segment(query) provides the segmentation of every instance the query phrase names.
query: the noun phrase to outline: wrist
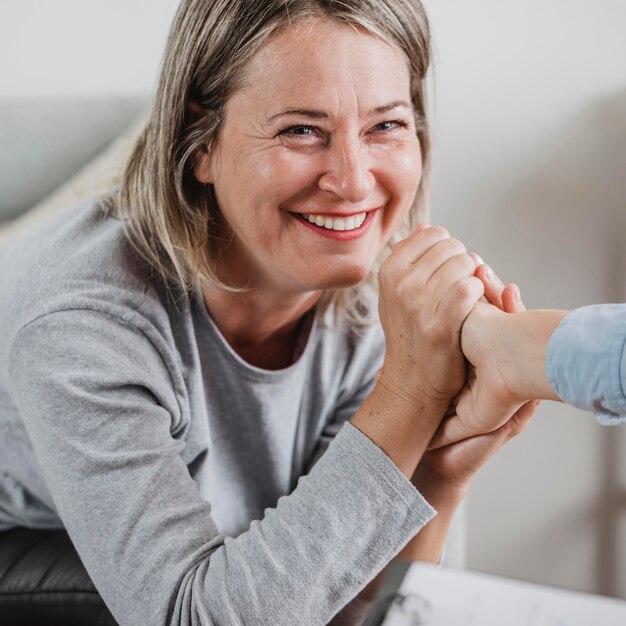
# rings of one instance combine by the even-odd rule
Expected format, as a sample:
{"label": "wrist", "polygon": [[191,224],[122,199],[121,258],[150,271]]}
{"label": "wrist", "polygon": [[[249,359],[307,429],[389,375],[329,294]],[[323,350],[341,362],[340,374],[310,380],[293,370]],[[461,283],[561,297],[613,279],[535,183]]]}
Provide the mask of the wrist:
{"label": "wrist", "polygon": [[407,561],[418,561],[438,563],[441,559],[447,535],[455,513],[467,492],[469,481],[463,486],[453,481],[443,480],[429,476],[429,472],[424,471],[419,467],[412,479],[413,484],[427,500],[437,511],[437,516],[428,523],[399,553],[398,558]]}
{"label": "wrist", "polygon": [[535,345],[533,333],[531,312],[506,313],[491,305],[478,302],[462,327],[462,348],[467,359],[478,371],[482,371],[490,385],[492,396],[508,403],[520,405],[531,399],[538,397],[530,393],[536,384],[528,382],[528,376],[539,368],[543,374],[545,370],[545,349],[541,354],[541,345]]}
{"label": "wrist", "polygon": [[422,372],[411,371],[417,369],[412,365],[405,368],[399,367],[395,364],[389,366],[386,361],[382,367],[377,378],[377,387],[383,393],[397,406],[420,410],[443,407],[444,413],[451,401],[460,389],[460,386],[452,389],[439,389],[430,384],[426,375]]}
{"label": "wrist", "polygon": [[546,373],[546,358],[547,346],[551,336],[567,312],[563,311],[535,310],[513,314],[503,320],[504,328],[505,347],[509,354],[503,373],[507,385],[517,393],[523,400],[534,399],[542,399],[559,400],[548,380]]}
{"label": "wrist", "polygon": [[456,510],[468,493],[471,483],[471,478],[459,478],[441,474],[429,467],[425,467],[424,463],[420,463],[411,478],[411,482],[420,493],[437,511],[439,516],[445,515],[447,512],[451,514]]}
{"label": "wrist", "polygon": [[435,432],[448,406],[448,402],[436,401],[427,398],[415,397],[397,393],[394,389],[386,386],[379,381],[373,391],[350,421],[357,428],[380,448],[409,480]]}

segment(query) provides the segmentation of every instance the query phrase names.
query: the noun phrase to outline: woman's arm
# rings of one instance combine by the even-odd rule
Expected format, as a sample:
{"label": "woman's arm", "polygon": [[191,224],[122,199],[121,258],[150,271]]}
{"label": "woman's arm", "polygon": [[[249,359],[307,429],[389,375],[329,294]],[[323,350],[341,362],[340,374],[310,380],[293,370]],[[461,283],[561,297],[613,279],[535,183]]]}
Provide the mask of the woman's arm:
{"label": "woman's arm", "polygon": [[120,624],[172,624],[229,623],[235,618],[245,624],[257,624],[260,617],[276,625],[319,623],[330,619],[435,514],[432,509],[381,450],[351,425],[346,425],[307,477],[301,478],[295,490],[235,539],[221,536],[211,516],[211,505],[202,499],[181,457],[185,419],[179,407],[181,390],[174,391],[164,352],[135,325],[104,312],[72,310],[46,314],[22,329],[13,342],[9,361],[10,387],[58,511],[94,583]]}
{"label": "woman's arm", "polygon": [[56,311],[40,316],[21,329],[13,339],[8,364],[10,391],[25,424],[57,509],[94,583],[121,625],[226,623],[236,617],[242,623],[258,623],[259,616],[271,624],[318,623],[331,619],[435,514],[409,480],[450,398],[462,383],[464,371],[459,339],[461,323],[482,290],[472,278],[473,266],[457,243],[437,245],[450,237],[440,228],[397,247],[387,267],[383,316],[388,349],[380,383],[353,419],[361,430],[347,423],[308,476],[302,478],[295,490],[235,539],[220,535],[210,513],[210,504],[202,499],[180,456],[187,416],[183,415],[184,389],[173,386],[172,372],[158,332],[138,326],[142,315],[117,316],[115,311],[82,309]]}
{"label": "woman's arm", "polygon": [[[481,466],[505,443],[524,429],[536,411],[539,403],[533,401],[525,404],[502,426],[493,432],[435,450],[430,450],[424,453],[411,479],[416,489],[437,509],[437,516],[426,525],[400,552],[396,558],[406,561],[422,561],[435,563],[440,561],[450,525],[455,512],[469,490],[472,479]],[[351,626],[360,624],[367,614],[377,590],[385,575],[384,569],[332,622],[332,626]],[[525,309],[518,293],[512,298],[514,285],[505,286],[496,276],[485,287],[485,296],[489,302],[509,313],[519,312]]]}
{"label": "woman's arm", "polygon": [[[395,558],[405,561],[418,561],[436,563],[440,561],[453,516],[470,489],[472,479],[483,464],[509,440],[523,431],[533,416],[538,404],[536,402],[520,412],[494,432],[472,438],[438,449],[429,451],[425,453],[412,478],[412,482],[417,489],[437,511],[437,515],[408,542]],[[357,626],[363,622],[372,606],[372,602],[385,574],[384,570],[331,622],[332,626]]]}
{"label": "woman's arm", "polygon": [[[407,478],[414,476],[416,467],[456,391],[462,386],[465,375],[464,363],[459,351],[460,343],[459,326],[475,301],[483,294],[482,284],[474,276],[476,265],[461,243],[452,239],[443,228],[422,226],[395,247],[380,273],[380,315],[386,339],[385,362],[377,377],[375,388],[351,421],[391,457]],[[407,548],[413,555],[417,551],[426,559],[429,553],[439,553],[454,509],[459,503],[450,499],[445,503],[441,501],[442,517],[419,542],[419,548],[414,545]],[[365,615],[382,573],[334,618],[333,626],[359,624]],[[442,492],[435,490],[431,494],[439,496]]]}

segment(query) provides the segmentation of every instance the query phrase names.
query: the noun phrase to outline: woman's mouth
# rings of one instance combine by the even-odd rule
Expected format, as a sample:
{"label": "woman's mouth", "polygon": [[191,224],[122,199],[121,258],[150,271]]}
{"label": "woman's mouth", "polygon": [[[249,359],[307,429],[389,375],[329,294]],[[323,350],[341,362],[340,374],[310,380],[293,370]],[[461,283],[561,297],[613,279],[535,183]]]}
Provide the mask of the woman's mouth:
{"label": "woman's mouth", "polygon": [[343,216],[323,214],[296,214],[296,216],[302,224],[318,234],[325,237],[338,240],[348,240],[355,239],[363,235],[369,228],[377,209],[348,216]]}
{"label": "woman's mouth", "polygon": [[348,217],[334,217],[317,214],[303,214],[302,218],[317,226],[330,230],[339,231],[351,231],[360,227],[365,221],[367,215],[364,211],[363,213]]}

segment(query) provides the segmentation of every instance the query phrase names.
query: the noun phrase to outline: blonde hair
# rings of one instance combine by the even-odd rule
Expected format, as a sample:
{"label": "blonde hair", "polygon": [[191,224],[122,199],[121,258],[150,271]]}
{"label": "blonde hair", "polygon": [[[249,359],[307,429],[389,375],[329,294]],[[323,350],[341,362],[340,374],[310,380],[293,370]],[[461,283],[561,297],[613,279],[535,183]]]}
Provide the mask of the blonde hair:
{"label": "blonde hair", "polygon": [[[428,20],[419,0],[181,0],[168,39],[158,86],[151,114],[132,151],[120,181],[118,193],[105,203],[105,208],[122,221],[129,241],[145,260],[158,271],[167,284],[176,284],[188,294],[199,279],[214,287],[235,291],[240,289],[223,283],[217,276],[215,265],[226,243],[218,236],[219,210],[212,187],[200,184],[192,173],[196,155],[201,149],[215,148],[229,96],[241,86],[247,64],[266,41],[287,25],[313,16],[352,25],[380,38],[403,52],[409,62],[411,96],[415,110],[423,164],[422,179],[411,211],[382,256],[388,253],[391,245],[416,227],[426,217],[429,182],[430,140],[426,116],[424,80],[430,61],[430,38]],[[335,313],[357,326],[368,325],[372,319],[368,290],[377,288],[376,276],[382,257],[365,281],[352,287],[328,293],[320,304],[324,309],[333,305]],[[192,101],[201,106],[201,116],[192,115],[188,105]]]}

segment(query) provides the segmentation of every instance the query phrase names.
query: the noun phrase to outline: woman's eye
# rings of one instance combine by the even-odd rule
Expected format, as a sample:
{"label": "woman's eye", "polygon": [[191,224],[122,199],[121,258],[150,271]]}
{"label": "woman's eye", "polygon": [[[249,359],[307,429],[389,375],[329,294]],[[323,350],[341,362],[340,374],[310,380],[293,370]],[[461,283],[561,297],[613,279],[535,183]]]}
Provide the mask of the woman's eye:
{"label": "woman's eye", "polygon": [[405,128],[408,126],[407,123],[397,120],[392,121],[386,121],[379,124],[375,126],[373,130],[378,131],[385,131],[394,130],[400,128]]}
{"label": "woman's eye", "polygon": [[299,136],[306,137],[317,136],[316,128],[309,126],[294,126],[282,130],[279,134],[284,135]]}

